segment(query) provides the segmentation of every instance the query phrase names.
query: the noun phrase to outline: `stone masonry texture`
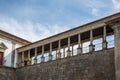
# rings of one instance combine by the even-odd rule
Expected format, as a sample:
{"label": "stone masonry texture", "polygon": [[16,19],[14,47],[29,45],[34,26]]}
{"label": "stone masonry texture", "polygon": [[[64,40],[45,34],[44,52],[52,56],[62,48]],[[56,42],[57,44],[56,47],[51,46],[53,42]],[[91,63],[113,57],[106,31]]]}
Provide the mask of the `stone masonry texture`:
{"label": "stone masonry texture", "polygon": [[16,80],[16,78],[15,69],[6,67],[0,66],[0,80]]}
{"label": "stone masonry texture", "polygon": [[[103,50],[91,53],[79,55],[73,57],[69,57],[64,59],[57,60],[48,62],[35,65],[28,66],[16,69],[16,75],[17,79],[16,80],[115,80],[115,75],[114,58],[114,49],[109,49],[107,50]],[[13,80],[15,79],[1,79],[4,80]],[[2,74],[1,71],[0,74]],[[5,75],[7,75],[6,73]]]}

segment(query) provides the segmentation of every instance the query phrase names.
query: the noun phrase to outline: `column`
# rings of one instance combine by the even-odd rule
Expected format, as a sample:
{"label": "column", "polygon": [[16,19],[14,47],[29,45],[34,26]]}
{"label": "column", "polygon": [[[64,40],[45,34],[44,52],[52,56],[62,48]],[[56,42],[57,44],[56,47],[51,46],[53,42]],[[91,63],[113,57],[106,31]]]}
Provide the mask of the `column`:
{"label": "column", "polygon": [[43,63],[45,61],[44,54],[44,45],[42,45],[42,51],[41,62]]}
{"label": "column", "polygon": [[24,66],[25,65],[24,60],[24,52],[22,52],[22,66]]}
{"label": "column", "polygon": [[73,56],[74,52],[74,45],[72,45],[72,52],[71,56]]}
{"label": "column", "polygon": [[81,41],[81,34],[78,34],[78,43],[77,54],[82,54],[82,50]]}
{"label": "column", "polygon": [[65,58],[65,48],[63,48],[63,58]]}
{"label": "column", "polygon": [[114,29],[114,38],[115,42],[114,55],[115,59],[114,57],[115,61],[115,72],[116,80],[120,80],[120,21],[116,23],[111,27]]}
{"label": "column", "polygon": [[61,40],[59,40],[58,43],[58,48],[57,59],[60,59],[61,57]]}
{"label": "column", "polygon": [[15,47],[16,43],[14,42],[12,42],[12,49],[11,62],[11,67],[14,67],[15,59]]}
{"label": "column", "polygon": [[90,30],[90,43],[89,48],[89,52],[93,52],[94,51],[93,38],[93,30]]}
{"label": "column", "polygon": [[16,53],[18,53],[17,56],[17,60],[16,67],[21,67],[22,65],[22,53],[18,52]]}
{"label": "column", "polygon": [[102,45],[103,49],[107,49],[107,45],[106,36],[106,26],[104,26],[103,29],[103,41]]}
{"label": "column", "polygon": [[50,43],[50,50],[49,57],[49,61],[53,60],[52,59],[52,43]]}
{"label": "column", "polygon": [[70,37],[68,37],[68,48],[67,53],[67,57],[70,57],[71,55],[70,44]]}
{"label": "column", "polygon": [[57,58],[57,49],[56,51],[56,60]]}
{"label": "column", "polygon": [[27,65],[31,65],[30,53],[30,50],[28,50],[28,58]]}
{"label": "column", "polygon": [[35,49],[35,53],[34,64],[37,64],[37,46]]}

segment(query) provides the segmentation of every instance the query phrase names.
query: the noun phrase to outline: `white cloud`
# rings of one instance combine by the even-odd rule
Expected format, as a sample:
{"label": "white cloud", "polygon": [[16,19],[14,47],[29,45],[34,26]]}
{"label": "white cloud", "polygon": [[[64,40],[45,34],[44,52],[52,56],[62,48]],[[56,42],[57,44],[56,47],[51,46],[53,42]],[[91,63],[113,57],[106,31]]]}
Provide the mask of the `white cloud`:
{"label": "white cloud", "polygon": [[97,0],[87,0],[87,4],[85,1],[84,4],[87,8],[88,6],[88,10],[90,10],[92,15],[96,17],[100,16],[101,12],[102,9],[106,7],[107,7],[105,3],[103,1]]}
{"label": "white cloud", "polygon": [[25,39],[28,40],[33,41],[33,42],[44,38],[50,36],[61,32],[70,29],[66,26],[61,26],[57,24],[53,25],[45,26],[39,23],[33,23],[29,21],[26,21],[22,23],[17,21],[18,20],[16,20],[12,18],[4,18],[6,19],[1,19],[0,22],[0,29],[4,30],[5,31],[13,34],[20,37]]}
{"label": "white cloud", "polygon": [[92,15],[97,16],[98,16],[99,10],[100,9],[92,8]]}
{"label": "white cloud", "polygon": [[[84,4],[83,2],[84,6],[86,6],[88,11],[91,11],[89,13],[93,14],[92,15],[95,19],[98,18],[98,19],[104,17],[115,13],[119,11],[120,11],[120,0],[88,0],[84,1],[83,0]],[[87,3],[85,2],[87,1]]]}
{"label": "white cloud", "polygon": [[120,0],[112,0],[114,7],[115,10],[120,11]]}

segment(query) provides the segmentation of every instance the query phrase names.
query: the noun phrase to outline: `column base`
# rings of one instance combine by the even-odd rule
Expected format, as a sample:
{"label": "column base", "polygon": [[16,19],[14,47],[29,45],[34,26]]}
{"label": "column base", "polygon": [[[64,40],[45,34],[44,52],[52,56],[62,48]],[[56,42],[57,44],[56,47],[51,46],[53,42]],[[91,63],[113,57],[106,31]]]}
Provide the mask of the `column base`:
{"label": "column base", "polygon": [[69,48],[67,51],[67,57],[70,57],[71,56],[71,52]]}
{"label": "column base", "polygon": [[34,59],[34,64],[37,64],[37,58]]}
{"label": "column base", "polygon": [[27,65],[31,65],[31,60],[28,60],[27,63]]}
{"label": "column base", "polygon": [[49,61],[52,61],[52,56],[53,55],[49,54]]}
{"label": "column base", "polygon": [[26,66],[25,65],[24,61],[22,61],[21,64],[22,67]]}
{"label": "column base", "polygon": [[21,67],[21,64],[23,63],[16,63],[16,68]]}
{"label": "column base", "polygon": [[57,54],[57,58],[55,59],[60,59],[61,57],[61,52],[58,52]]}
{"label": "column base", "polygon": [[103,41],[102,46],[103,50],[107,49],[107,41]]}
{"label": "column base", "polygon": [[45,59],[43,55],[41,58],[41,62],[43,63]]}
{"label": "column base", "polygon": [[78,56],[80,54],[82,54],[82,48],[80,47],[77,48],[77,52]]}
{"label": "column base", "polygon": [[91,44],[89,46],[89,52],[93,52],[95,49],[95,47],[94,49],[95,45]]}

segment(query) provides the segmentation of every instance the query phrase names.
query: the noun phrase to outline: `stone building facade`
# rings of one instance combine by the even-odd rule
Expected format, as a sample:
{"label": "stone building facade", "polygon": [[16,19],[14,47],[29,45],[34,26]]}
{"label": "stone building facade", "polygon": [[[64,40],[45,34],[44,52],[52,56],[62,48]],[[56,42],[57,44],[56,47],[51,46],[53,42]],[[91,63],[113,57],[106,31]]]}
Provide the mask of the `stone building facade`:
{"label": "stone building facade", "polygon": [[[17,52],[18,56],[16,62],[17,60],[17,64],[16,68],[8,69],[16,76],[12,76],[10,75],[8,76],[12,79],[9,80],[120,80],[120,52],[120,13],[116,13],[116,14],[109,16],[93,22],[83,25],[67,31],[47,38],[30,44],[24,46],[19,48],[17,48]],[[4,77],[5,76],[9,74],[4,74],[4,75],[0,72],[0,74],[3,78],[3,80],[7,80],[8,79]],[[1,68],[0,67],[0,71],[3,69]]]}
{"label": "stone building facade", "polygon": [[15,67],[16,66],[17,58],[17,53],[16,49],[20,47],[31,43],[31,42],[28,41],[13,35],[2,30],[0,30],[0,65],[11,67]]}

